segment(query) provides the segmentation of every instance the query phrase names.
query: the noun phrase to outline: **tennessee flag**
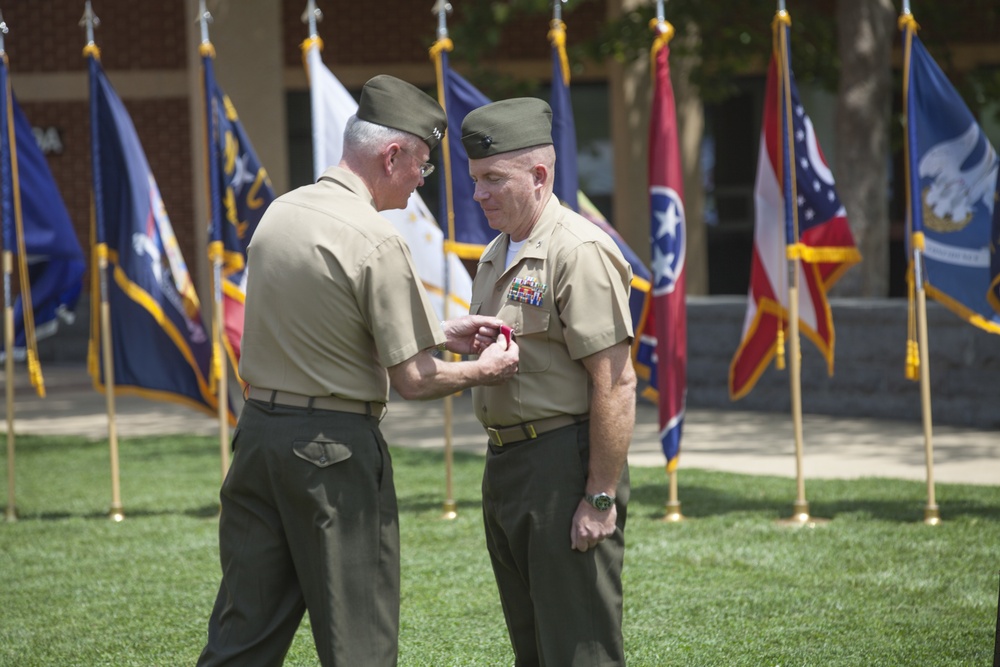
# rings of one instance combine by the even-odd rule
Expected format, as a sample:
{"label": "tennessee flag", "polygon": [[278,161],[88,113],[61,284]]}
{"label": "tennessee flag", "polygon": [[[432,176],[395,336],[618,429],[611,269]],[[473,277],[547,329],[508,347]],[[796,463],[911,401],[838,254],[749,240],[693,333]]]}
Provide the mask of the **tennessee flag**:
{"label": "tennessee flag", "polygon": [[1000,262],[997,258],[997,234],[994,223],[999,163],[996,151],[961,98],[915,34],[915,23],[911,18],[904,22],[904,90],[906,111],[909,245],[922,250],[924,269],[924,286],[931,297],[970,323],[992,333],[1000,333],[1000,319],[997,287],[1000,280]]}
{"label": "tennessee flag", "polygon": [[66,208],[45,159],[34,138],[31,126],[13,95],[8,77],[7,56],[4,52],[0,66],[0,88],[3,98],[0,104],[0,157],[2,161],[2,209],[3,247],[17,257],[21,290],[13,305],[14,332],[13,353],[17,359],[27,358],[30,380],[40,396],[45,396],[43,380],[34,342],[55,333],[61,320],[71,324],[82,286],[84,257]]}
{"label": "tennessee flag", "polygon": [[656,388],[658,392],[660,439],[669,472],[677,468],[686,401],[687,330],[686,317],[686,225],[683,201],[683,185],[678,143],[675,104],[669,73],[669,40],[674,29],[664,22],[667,27],[658,34],[653,47],[654,85],[650,127],[649,160],[649,185],[651,228],[653,313],[656,359]]}
{"label": "tennessee flag", "polygon": [[850,266],[861,260],[834,185],[834,178],[819,147],[812,124],[800,102],[788,58],[786,46],[788,25],[776,20],[775,30],[785,30],[785,40],[777,40],[768,70],[755,192],[755,228],[748,303],[741,342],[730,364],[729,391],[732,401],[744,397],[753,387],[769,362],[778,354],[780,368],[783,342],[788,323],[788,259],[790,252],[798,255],[800,329],[822,352],[832,375],[834,356],[834,327],[826,293]]}
{"label": "tennessee flag", "polygon": [[214,261],[218,256],[222,261],[221,285],[226,349],[233,369],[237,370],[243,329],[246,282],[246,255],[247,247],[262,215],[275,196],[271,183],[255,152],[231,102],[219,86],[214,75],[214,49],[208,43],[202,47],[202,58],[206,105],[206,125],[208,134],[209,208],[209,258]]}
{"label": "tennessee flag", "polygon": [[[126,393],[183,404],[216,415],[217,399],[208,379],[212,352],[210,337],[202,323],[199,302],[157,186],[128,113],[107,79],[93,49],[88,51],[94,216],[94,234],[92,330],[88,360],[90,374],[98,391],[105,391],[108,383]],[[108,379],[104,374],[98,294],[106,294],[109,307],[114,376]],[[110,271],[101,276],[98,266],[105,258]]]}
{"label": "tennessee flag", "polygon": [[[446,265],[443,232],[417,191],[410,195],[406,208],[382,211],[382,215],[390,221],[407,243],[422,283],[440,319],[457,317],[468,313],[471,296],[471,277],[455,252],[448,252]],[[343,135],[348,119],[357,112],[357,102],[323,62],[321,54],[322,42],[317,36],[303,42],[302,47],[309,77],[313,134],[314,175],[317,180],[326,168],[338,164],[343,153]],[[450,296],[446,314],[444,297],[446,289]]]}

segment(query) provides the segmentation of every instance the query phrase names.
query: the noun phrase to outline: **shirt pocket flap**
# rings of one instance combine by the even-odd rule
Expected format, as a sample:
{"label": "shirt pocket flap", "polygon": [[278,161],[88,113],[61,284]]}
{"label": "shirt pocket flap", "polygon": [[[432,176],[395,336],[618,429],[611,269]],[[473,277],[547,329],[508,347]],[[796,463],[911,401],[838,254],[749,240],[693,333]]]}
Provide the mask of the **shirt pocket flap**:
{"label": "shirt pocket flap", "polygon": [[327,467],[343,461],[351,457],[352,453],[350,448],[346,444],[330,440],[297,440],[293,442],[293,451],[296,456],[321,468]]}
{"label": "shirt pocket flap", "polygon": [[525,305],[520,308],[518,314],[518,326],[513,327],[517,335],[545,334],[549,328],[550,312],[546,309],[538,307]]}

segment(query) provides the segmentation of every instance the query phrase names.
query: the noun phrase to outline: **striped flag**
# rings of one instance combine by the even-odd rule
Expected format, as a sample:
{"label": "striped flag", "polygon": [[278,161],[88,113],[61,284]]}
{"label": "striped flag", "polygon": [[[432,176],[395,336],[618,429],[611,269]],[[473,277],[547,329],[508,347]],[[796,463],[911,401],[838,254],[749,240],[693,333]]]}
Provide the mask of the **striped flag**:
{"label": "striped flag", "polygon": [[849,267],[860,260],[846,216],[835,189],[833,176],[821,151],[811,122],[800,102],[788,58],[787,45],[787,25],[776,20],[776,30],[785,30],[785,40],[778,40],[768,69],[755,192],[755,224],[749,295],[741,342],[730,365],[729,394],[734,401],[748,394],[771,360],[777,356],[779,368],[783,367],[783,341],[788,322],[788,280],[787,257],[798,256],[800,329],[818,348],[826,360],[829,374],[833,374],[834,334],[832,315],[825,294]]}
{"label": "striped flag", "polygon": [[[94,217],[93,295],[102,294],[98,281],[106,279],[113,361],[113,378],[105,378],[100,326],[99,299],[92,299],[92,332],[88,360],[90,373],[96,388],[103,393],[109,383],[121,391],[153,399],[176,402],[217,415],[217,399],[209,378],[212,350],[210,337],[202,323],[199,301],[155,181],[128,112],[110,84],[93,50],[88,52]],[[100,259],[106,259],[109,269],[103,277],[98,269]]]}
{"label": "striped flag", "polygon": [[[453,318],[468,313],[471,296],[471,277],[455,252],[449,252],[446,266],[444,234],[419,194],[415,191],[410,196],[406,208],[381,212],[394,226],[407,243],[423,285],[440,319]],[[343,134],[347,121],[357,111],[358,103],[323,62],[321,54],[322,42],[318,37],[305,40],[302,45],[309,74],[313,132],[314,175],[317,180],[326,168],[339,163],[343,150]],[[446,315],[444,305],[446,287],[450,296]]]}
{"label": "striped flag", "polygon": [[667,45],[672,34],[672,27],[657,35],[652,54],[654,82],[649,138],[649,184],[652,262],[653,326],[652,334],[656,341],[656,388],[658,392],[660,439],[669,472],[677,468],[686,402],[687,330],[686,305],[686,223],[683,202],[683,185],[678,143],[675,104],[669,72],[669,49]]}

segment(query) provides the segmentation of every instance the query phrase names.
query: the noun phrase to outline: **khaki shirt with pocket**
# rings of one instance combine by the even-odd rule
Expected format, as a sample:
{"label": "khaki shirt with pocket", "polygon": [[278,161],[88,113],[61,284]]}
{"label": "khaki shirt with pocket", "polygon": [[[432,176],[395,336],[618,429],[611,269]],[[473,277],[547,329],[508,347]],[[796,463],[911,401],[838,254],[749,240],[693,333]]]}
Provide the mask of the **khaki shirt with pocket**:
{"label": "khaki shirt with pocket", "polygon": [[387,401],[389,385],[386,369],[446,340],[419,278],[407,245],[389,221],[377,213],[367,187],[355,174],[335,166],[326,170],[317,183],[304,186],[275,199],[263,216],[248,247],[248,277],[240,375],[251,386],[312,396],[334,396],[357,401]]}
{"label": "khaki shirt with pocket", "polygon": [[583,217],[566,208],[553,195],[509,268],[504,269],[509,237],[503,233],[489,244],[481,257],[473,284],[470,313],[497,316],[513,329],[520,353],[518,373],[505,384],[474,388],[472,392],[475,413],[485,427],[506,427],[560,415],[580,415],[589,412],[591,382],[581,359],[633,337],[629,300],[631,268],[608,234]]}

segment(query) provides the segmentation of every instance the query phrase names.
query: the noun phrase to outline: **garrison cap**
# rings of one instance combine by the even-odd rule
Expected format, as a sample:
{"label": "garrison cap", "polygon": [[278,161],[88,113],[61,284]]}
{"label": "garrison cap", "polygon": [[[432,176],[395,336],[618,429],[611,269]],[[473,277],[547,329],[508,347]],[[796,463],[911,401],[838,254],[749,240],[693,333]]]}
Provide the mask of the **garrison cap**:
{"label": "garrison cap", "polygon": [[550,106],[543,100],[531,97],[509,99],[491,103],[471,111],[466,117],[462,125],[462,142],[470,159],[479,159],[524,148],[554,143],[551,136],[552,113]]}
{"label": "garrison cap", "polygon": [[390,75],[377,75],[369,80],[363,87],[357,112],[359,119],[410,133],[420,137],[432,151],[440,142],[447,127],[447,116],[437,101],[413,85]]}

